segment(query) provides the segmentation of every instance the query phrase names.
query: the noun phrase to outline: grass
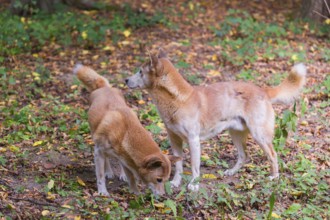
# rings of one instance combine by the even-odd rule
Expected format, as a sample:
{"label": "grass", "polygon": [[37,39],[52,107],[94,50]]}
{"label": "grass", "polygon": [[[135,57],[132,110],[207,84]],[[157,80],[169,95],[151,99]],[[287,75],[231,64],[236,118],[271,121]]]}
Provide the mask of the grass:
{"label": "grass", "polygon": [[[76,55],[87,48],[101,55],[100,60],[87,57],[85,60],[113,65],[126,61],[126,57],[110,62],[119,48],[117,41],[126,38],[122,31],[129,30],[133,36],[135,31],[150,30],[157,24],[178,25],[159,11],[152,14],[136,11],[124,4],[119,12],[111,14],[110,20],[104,16],[105,10],[97,14],[87,14],[68,11],[61,11],[50,16],[39,14],[26,18],[11,16],[7,12],[1,13],[0,25],[3,29],[0,36],[0,61],[3,65],[0,69],[0,131],[1,135],[0,144],[0,218],[9,219],[21,218],[62,219],[134,219],[142,218],[155,219],[165,218],[190,219],[197,216],[206,219],[218,218],[223,219],[323,219],[329,218],[329,185],[327,181],[330,174],[326,165],[330,158],[322,142],[324,131],[329,125],[327,114],[330,106],[327,97],[330,90],[329,75],[306,88],[310,100],[297,102],[293,108],[285,111],[277,111],[274,145],[279,155],[281,176],[278,180],[270,181],[265,177],[269,174],[269,167],[261,150],[249,141],[250,152],[254,161],[246,165],[231,179],[223,176],[223,170],[232,166],[235,153],[231,141],[226,134],[203,143],[202,174],[208,174],[200,178],[203,188],[197,193],[188,192],[186,188],[190,178],[190,172],[184,172],[182,186],[178,189],[172,189],[166,184],[167,196],[155,197],[148,189],[144,195],[135,196],[130,193],[126,184],[115,180],[109,180],[110,197],[100,197],[95,194],[96,187],[92,151],[93,146],[87,121],[87,92],[75,82],[66,82],[52,66],[55,62],[39,58],[53,44],[52,52],[60,53],[60,48],[78,48]],[[221,23],[220,28],[209,27],[215,35],[207,44],[221,46],[222,51],[217,51],[223,65],[238,69],[234,74],[236,79],[257,82],[264,74],[248,67],[264,62],[278,61],[285,64],[306,60],[309,55],[303,48],[308,47],[300,41],[295,48],[289,39],[306,31],[298,21],[288,21],[283,25],[273,24],[257,21],[245,11],[231,10]],[[140,120],[164,151],[170,149],[163,123],[148,95],[140,91],[125,91],[125,96],[129,104],[135,108]],[[190,63],[182,56],[176,65],[191,83],[200,85],[206,77],[201,74],[194,74],[189,71],[197,63]],[[190,16],[197,18],[203,7],[188,1],[186,8],[190,10]],[[107,45],[115,47],[108,62],[100,51]],[[102,68],[114,85],[122,83],[120,77]],[[186,49],[195,44],[185,36],[180,42]],[[325,62],[329,60],[327,51],[323,50],[318,59]],[[215,69],[218,64],[205,62],[202,69]],[[269,80],[276,85],[280,80],[276,74]],[[58,57],[63,63],[68,63],[72,57]],[[21,62],[12,64],[7,57],[13,57]],[[311,129],[322,134],[314,139]],[[138,53],[138,49],[130,49],[126,53]],[[137,55],[136,62],[144,60],[143,56]],[[322,36],[323,32],[314,34],[316,38]],[[317,60],[308,59],[311,64]],[[62,74],[69,70],[62,68]],[[32,55],[41,52],[37,57]],[[229,160],[228,153],[233,156]],[[189,167],[189,159],[185,165]],[[13,26],[17,27],[13,33]],[[304,120],[311,128],[305,125]]]}

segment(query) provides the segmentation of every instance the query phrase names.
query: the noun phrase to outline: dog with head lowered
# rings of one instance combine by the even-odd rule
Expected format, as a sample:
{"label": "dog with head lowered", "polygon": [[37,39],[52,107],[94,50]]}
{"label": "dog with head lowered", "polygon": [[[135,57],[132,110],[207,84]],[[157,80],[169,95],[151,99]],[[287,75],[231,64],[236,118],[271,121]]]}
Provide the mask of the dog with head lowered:
{"label": "dog with head lowered", "polygon": [[[157,53],[150,54],[150,60],[144,63],[136,74],[126,79],[126,83],[129,88],[135,88],[146,89],[152,98],[165,125],[174,155],[182,157],[183,153],[183,141],[189,145],[191,159],[192,179],[188,186],[189,190],[199,190],[199,184],[194,182],[200,175],[200,162],[201,150],[200,141],[213,137],[222,131],[228,129],[238,153],[238,159],[234,167],[225,171],[224,175],[234,175],[249,159],[246,149],[246,141],[249,133],[262,149],[270,162],[271,170],[271,179],[279,177],[278,160],[272,142],[274,131],[275,118],[272,103],[288,103],[296,99],[305,82],[306,68],[303,64],[296,64],[286,79],[278,86],[261,88],[251,83],[241,82],[223,82],[202,86],[192,86],[181,76],[167,57],[164,51],[160,49]],[[183,171],[182,161],[177,161],[176,170],[171,186],[179,186],[181,181],[181,175]]]}
{"label": "dog with head lowered", "polygon": [[109,195],[106,186],[105,178],[110,173],[112,177],[112,170],[110,166],[109,159],[114,157],[117,158],[126,175],[131,191],[138,194],[137,181],[140,180],[150,187],[155,194],[164,194],[164,184],[169,178],[171,170],[171,162],[175,162],[181,158],[175,156],[163,154],[158,146],[153,140],[150,134],[143,128],[136,115],[126,104],[123,96],[119,90],[111,87],[107,80],[98,74],[91,68],[78,64],[74,69],[74,73],[76,73],[78,78],[87,88],[90,93],[90,107],[88,113],[88,118],[93,140],[95,144],[94,154],[98,193],[102,195]]}

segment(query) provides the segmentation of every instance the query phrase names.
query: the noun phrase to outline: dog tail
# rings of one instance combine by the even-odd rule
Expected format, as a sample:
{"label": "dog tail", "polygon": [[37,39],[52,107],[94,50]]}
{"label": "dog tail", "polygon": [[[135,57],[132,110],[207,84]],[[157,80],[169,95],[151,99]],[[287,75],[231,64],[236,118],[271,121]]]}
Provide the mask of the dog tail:
{"label": "dog tail", "polygon": [[81,64],[76,64],[73,70],[73,73],[77,75],[78,79],[86,86],[88,91],[91,92],[95,90],[106,86],[111,87],[107,79],[102,76],[98,74],[92,69]]}
{"label": "dog tail", "polygon": [[307,69],[305,65],[301,63],[294,65],[290,73],[286,79],[284,79],[280,85],[273,87],[269,87],[265,88],[265,90],[272,103],[277,104],[288,104],[294,100],[299,96],[301,90],[305,84],[306,81]]}

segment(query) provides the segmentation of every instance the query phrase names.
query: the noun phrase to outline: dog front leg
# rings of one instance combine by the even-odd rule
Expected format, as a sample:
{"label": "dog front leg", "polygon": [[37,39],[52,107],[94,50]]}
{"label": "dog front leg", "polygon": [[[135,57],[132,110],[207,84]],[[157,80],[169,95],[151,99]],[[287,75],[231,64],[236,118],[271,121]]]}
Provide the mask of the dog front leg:
{"label": "dog front leg", "polygon": [[100,151],[99,147],[96,145],[94,149],[94,158],[96,175],[97,181],[98,193],[101,195],[108,196],[109,194],[106,188],[105,175],[105,160],[107,159],[103,153],[101,152]]}
{"label": "dog front leg", "polygon": [[198,191],[199,187],[199,183],[196,183],[196,178],[197,180],[200,175],[200,159],[201,153],[200,140],[198,136],[193,136],[195,137],[189,138],[188,142],[190,150],[191,161],[192,175],[192,179],[189,184],[188,187],[189,190],[194,191]]}
{"label": "dog front leg", "polygon": [[[183,142],[181,138],[170,131],[168,131],[169,137],[170,142],[172,151],[174,156],[183,157]],[[172,187],[177,187],[180,185],[182,177],[183,167],[183,162],[182,160],[175,162],[176,170],[175,168],[175,173],[172,181],[171,182]]]}

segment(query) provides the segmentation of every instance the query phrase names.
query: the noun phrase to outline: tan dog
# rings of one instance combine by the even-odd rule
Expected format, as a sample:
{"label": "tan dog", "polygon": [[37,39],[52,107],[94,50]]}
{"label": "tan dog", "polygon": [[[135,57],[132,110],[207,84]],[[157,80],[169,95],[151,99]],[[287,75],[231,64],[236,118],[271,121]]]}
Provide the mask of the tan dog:
{"label": "tan dog", "polygon": [[119,90],[111,87],[106,79],[98,74],[90,68],[77,64],[74,70],[78,77],[91,93],[90,98],[90,107],[88,112],[89,122],[93,140],[95,144],[94,155],[97,181],[98,193],[102,195],[109,195],[106,187],[105,178],[107,175],[111,176],[112,172],[109,161],[109,157],[116,157],[119,161],[126,175],[131,190],[135,193],[139,192],[136,179],[140,179],[152,189],[155,194],[164,194],[164,184],[169,178],[171,170],[171,162],[175,162],[181,158],[174,156],[163,154],[148,132],[141,125],[136,115],[126,104],[123,96]]}
{"label": "tan dog", "polygon": [[[238,151],[238,159],[234,167],[226,171],[224,175],[234,175],[244,164],[249,159],[246,150],[246,143],[247,135],[250,133],[254,139],[261,147],[271,163],[271,178],[275,178],[279,176],[277,156],[272,144],[274,129],[275,118],[272,103],[287,103],[294,100],[298,95],[305,82],[306,68],[302,63],[294,66],[290,74],[279,86],[272,88],[261,88],[250,83],[240,82],[222,82],[210,85],[200,86],[192,86],[181,76],[162,50],[157,53],[150,55],[150,60],[143,64],[138,72],[126,80],[127,87],[146,89],[152,98],[166,127],[174,155],[182,157],[182,145],[184,141],[189,144],[191,158],[192,178],[188,188],[192,190],[198,190],[199,185],[194,183],[194,180],[200,176],[200,160],[201,152],[200,141],[213,137],[227,128]],[[179,186],[183,169],[181,160],[176,163],[176,170],[175,175],[171,183],[174,186]]]}

